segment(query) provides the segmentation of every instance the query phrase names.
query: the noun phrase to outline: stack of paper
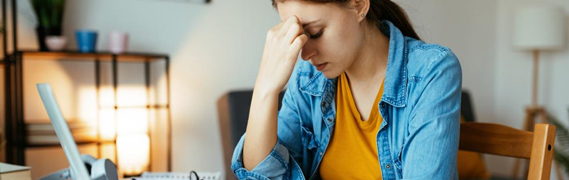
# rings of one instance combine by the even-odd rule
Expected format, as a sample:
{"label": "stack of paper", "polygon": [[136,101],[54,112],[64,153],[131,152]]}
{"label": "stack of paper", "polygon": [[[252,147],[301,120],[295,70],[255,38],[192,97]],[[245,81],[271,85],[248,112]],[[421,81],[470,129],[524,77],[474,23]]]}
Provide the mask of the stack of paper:
{"label": "stack of paper", "polygon": [[[131,179],[134,180],[182,180],[180,179],[188,180],[220,180],[221,178],[221,173],[219,172],[195,172],[194,176],[189,173],[175,173],[163,172],[155,173],[145,172],[140,176],[142,177],[135,177]],[[196,174],[198,177],[198,179],[196,179]]]}
{"label": "stack of paper", "polygon": [[0,179],[5,180],[31,180],[31,172],[30,168],[25,166],[21,166],[3,163],[0,163]]}

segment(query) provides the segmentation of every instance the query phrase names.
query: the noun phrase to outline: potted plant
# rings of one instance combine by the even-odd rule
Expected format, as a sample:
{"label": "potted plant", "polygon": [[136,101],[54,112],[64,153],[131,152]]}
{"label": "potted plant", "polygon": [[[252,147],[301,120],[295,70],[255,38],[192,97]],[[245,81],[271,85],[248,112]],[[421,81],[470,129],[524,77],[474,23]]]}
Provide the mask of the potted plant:
{"label": "potted plant", "polygon": [[556,126],[556,139],[557,139],[554,150],[554,154],[553,155],[558,164],[562,166],[567,174],[569,174],[569,129],[557,119],[554,117],[550,115],[548,115],[548,122]]}
{"label": "potted plant", "polygon": [[62,32],[63,13],[64,13],[65,0],[30,0],[32,5],[38,21],[38,25],[36,29],[40,50],[41,51],[47,51],[48,49],[45,41],[45,37],[50,36],[61,36]]}

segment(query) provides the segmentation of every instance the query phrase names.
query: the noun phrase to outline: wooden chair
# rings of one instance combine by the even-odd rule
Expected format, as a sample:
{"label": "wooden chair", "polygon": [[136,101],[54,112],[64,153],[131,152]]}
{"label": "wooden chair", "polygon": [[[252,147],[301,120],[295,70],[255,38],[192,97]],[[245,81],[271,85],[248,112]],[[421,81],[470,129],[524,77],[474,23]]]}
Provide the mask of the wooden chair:
{"label": "wooden chair", "polygon": [[555,136],[555,126],[547,124],[535,124],[534,128],[534,132],[525,131],[516,129],[502,125],[487,123],[461,123],[459,149],[469,151],[505,156],[529,159],[530,163],[527,176],[529,180],[549,180],[550,176]]}

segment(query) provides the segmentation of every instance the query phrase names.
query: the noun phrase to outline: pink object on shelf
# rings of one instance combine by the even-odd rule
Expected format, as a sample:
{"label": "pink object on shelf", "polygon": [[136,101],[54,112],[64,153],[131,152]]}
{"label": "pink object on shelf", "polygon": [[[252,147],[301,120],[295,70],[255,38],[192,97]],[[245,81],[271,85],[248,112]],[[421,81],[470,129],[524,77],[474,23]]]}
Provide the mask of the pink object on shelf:
{"label": "pink object on shelf", "polygon": [[128,44],[129,38],[128,33],[124,32],[114,31],[108,33],[108,49],[111,53],[118,54],[126,52],[128,48]]}
{"label": "pink object on shelf", "polygon": [[66,38],[62,36],[48,36],[44,38],[47,46],[50,51],[61,51],[65,49],[66,43]]}

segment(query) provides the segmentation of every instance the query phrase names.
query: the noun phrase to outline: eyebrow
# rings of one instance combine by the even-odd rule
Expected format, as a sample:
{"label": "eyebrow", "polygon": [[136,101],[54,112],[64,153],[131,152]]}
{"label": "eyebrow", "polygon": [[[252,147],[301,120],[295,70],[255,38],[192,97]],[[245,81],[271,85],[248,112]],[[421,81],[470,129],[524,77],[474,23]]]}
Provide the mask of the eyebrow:
{"label": "eyebrow", "polygon": [[305,23],[302,24],[303,27],[305,27],[314,23],[320,21],[320,19],[316,19],[318,20],[315,20]]}

